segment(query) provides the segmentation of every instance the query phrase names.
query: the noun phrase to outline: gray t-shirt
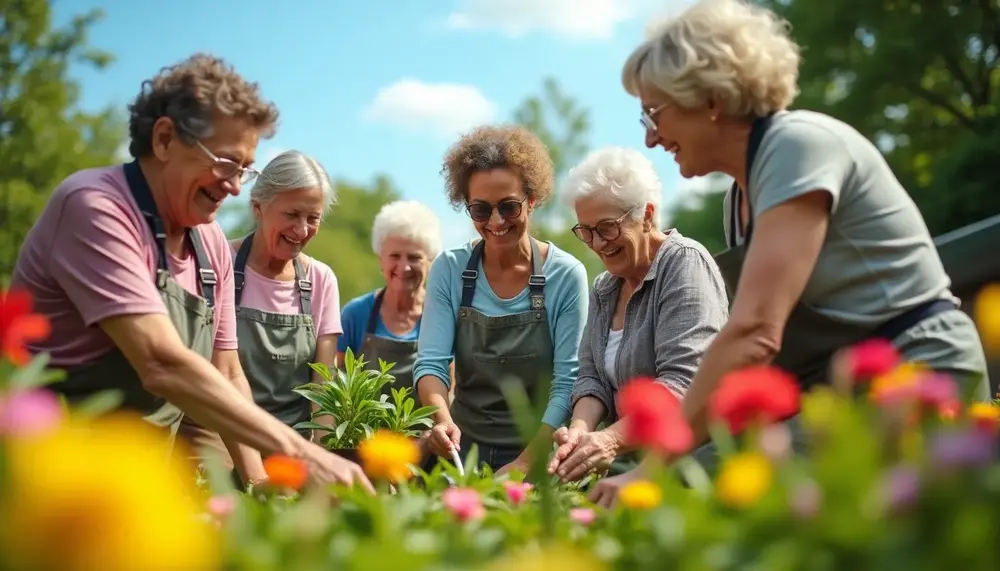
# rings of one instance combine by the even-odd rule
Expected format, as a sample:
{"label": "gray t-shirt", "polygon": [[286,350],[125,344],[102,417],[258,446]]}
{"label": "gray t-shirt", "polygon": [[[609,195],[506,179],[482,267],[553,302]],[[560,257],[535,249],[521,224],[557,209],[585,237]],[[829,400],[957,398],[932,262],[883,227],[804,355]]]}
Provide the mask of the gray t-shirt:
{"label": "gray t-shirt", "polygon": [[[827,190],[833,195],[829,230],[813,273],[800,301],[832,319],[867,326],[878,325],[910,308],[933,299],[953,297],[949,291],[950,283],[928,229],[916,205],[898,181],[876,147],[852,127],[834,118],[810,111],[798,110],[776,114],[762,141],[750,172],[749,192],[753,218],[788,200],[816,190]],[[724,221],[727,237],[730,229],[730,204],[727,196]]]}

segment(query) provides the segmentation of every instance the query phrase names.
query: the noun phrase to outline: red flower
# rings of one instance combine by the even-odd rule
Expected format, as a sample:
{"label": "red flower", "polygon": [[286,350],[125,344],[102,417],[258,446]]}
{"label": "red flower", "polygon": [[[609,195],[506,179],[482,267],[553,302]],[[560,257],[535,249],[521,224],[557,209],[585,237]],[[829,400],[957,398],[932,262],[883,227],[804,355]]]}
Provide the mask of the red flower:
{"label": "red flower", "polygon": [[619,414],[623,420],[625,428],[625,438],[628,445],[646,448],[664,454],[684,454],[694,445],[694,434],[684,417],[679,399],[664,385],[648,378],[640,378],[629,382],[621,391],[617,399]]}
{"label": "red flower", "polygon": [[894,345],[888,340],[881,338],[873,338],[857,344],[847,350],[845,357],[847,361],[849,374],[854,382],[864,381],[887,373],[894,369],[900,362],[900,354]]}
{"label": "red flower", "polygon": [[786,372],[774,367],[758,366],[727,373],[710,399],[710,411],[715,418],[725,420],[733,434],[741,432],[754,423],[767,424],[786,419],[798,413],[800,408],[800,389],[793,376]]}
{"label": "red flower", "polygon": [[0,358],[5,358],[14,364],[19,366],[27,364],[32,358],[25,348],[27,343],[44,339],[50,334],[50,324],[47,317],[31,313],[33,306],[32,296],[26,291],[8,291],[0,293]]}

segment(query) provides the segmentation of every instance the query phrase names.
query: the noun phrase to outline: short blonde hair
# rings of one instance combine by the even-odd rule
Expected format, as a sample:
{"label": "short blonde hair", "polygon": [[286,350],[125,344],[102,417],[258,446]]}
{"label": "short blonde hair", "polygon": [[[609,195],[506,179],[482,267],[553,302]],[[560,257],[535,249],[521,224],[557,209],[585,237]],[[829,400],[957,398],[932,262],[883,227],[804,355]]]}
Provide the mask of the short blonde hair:
{"label": "short blonde hair", "polygon": [[740,117],[763,116],[789,107],[798,94],[798,70],[801,58],[799,46],[788,35],[789,24],[771,11],[742,0],[701,0],[676,17],[665,21],[654,30],[651,36],[630,55],[622,70],[622,84],[629,94],[639,98],[641,89],[655,89],[669,97],[672,102],[689,109],[704,107],[711,98],[721,103],[727,115]]}
{"label": "short blonde hair", "polygon": [[442,242],[440,225],[438,217],[430,208],[418,201],[398,200],[384,205],[374,219],[372,231],[372,242],[373,252],[380,256],[383,243],[387,239],[393,237],[410,240],[423,247],[429,259],[434,260],[441,250]]}

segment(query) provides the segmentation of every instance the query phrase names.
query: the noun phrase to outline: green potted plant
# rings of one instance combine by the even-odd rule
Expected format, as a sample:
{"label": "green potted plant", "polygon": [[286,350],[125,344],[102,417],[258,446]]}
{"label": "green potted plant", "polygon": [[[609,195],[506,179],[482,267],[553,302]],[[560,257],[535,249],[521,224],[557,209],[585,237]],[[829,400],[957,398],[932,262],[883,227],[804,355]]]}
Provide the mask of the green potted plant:
{"label": "green potted plant", "polygon": [[[293,390],[317,405],[309,421],[298,423],[294,428],[320,430],[326,432],[320,439],[321,444],[336,454],[354,461],[358,461],[357,449],[359,444],[381,428],[413,438],[418,438],[422,431],[433,426],[432,417],[437,407],[427,406],[416,408],[414,399],[410,397],[412,389],[408,387],[391,388],[391,398],[382,392],[384,385],[396,382],[390,371],[394,365],[379,359],[379,370],[368,369],[362,355],[355,356],[350,348],[345,355],[343,369],[319,363],[310,363],[311,368],[322,378],[322,382],[306,384]],[[318,418],[328,416],[333,419],[333,427],[317,422]]]}

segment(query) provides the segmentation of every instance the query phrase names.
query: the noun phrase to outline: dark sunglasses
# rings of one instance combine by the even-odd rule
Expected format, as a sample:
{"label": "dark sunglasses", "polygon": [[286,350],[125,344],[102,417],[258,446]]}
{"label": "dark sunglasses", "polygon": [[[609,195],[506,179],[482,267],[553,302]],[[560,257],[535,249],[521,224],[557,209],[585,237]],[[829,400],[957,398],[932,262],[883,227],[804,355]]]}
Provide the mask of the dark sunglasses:
{"label": "dark sunglasses", "polygon": [[466,208],[468,214],[475,222],[485,222],[490,219],[494,210],[495,209],[501,217],[507,220],[518,218],[522,212],[523,203],[528,199],[527,195],[520,200],[514,199],[507,199],[500,202],[495,206],[483,201],[476,201],[468,204]]}
{"label": "dark sunglasses", "polygon": [[585,243],[590,244],[593,240],[595,233],[607,242],[617,239],[621,234],[621,222],[634,212],[637,207],[631,209],[618,218],[613,220],[608,220],[602,221],[593,226],[578,224],[571,229],[576,237]]}

